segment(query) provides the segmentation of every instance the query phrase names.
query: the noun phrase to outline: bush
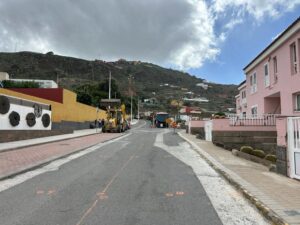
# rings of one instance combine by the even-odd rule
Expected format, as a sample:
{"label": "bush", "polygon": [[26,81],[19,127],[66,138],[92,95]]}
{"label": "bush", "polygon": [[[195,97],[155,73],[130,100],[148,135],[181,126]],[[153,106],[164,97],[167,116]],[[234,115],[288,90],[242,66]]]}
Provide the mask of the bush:
{"label": "bush", "polygon": [[18,81],[20,82],[8,80],[4,80],[3,82],[2,80],[3,87],[6,88],[38,88],[40,87],[39,84],[33,81]]}
{"label": "bush", "polygon": [[277,159],[277,157],[276,156],[271,154],[267,154],[265,157],[265,159],[274,163],[276,163]]}
{"label": "bush", "polygon": [[250,154],[252,153],[253,149],[251,146],[242,146],[240,149],[240,151],[245,153]]}
{"label": "bush", "polygon": [[263,150],[259,150],[255,149],[257,150],[253,150],[251,154],[260,158],[265,158],[266,155],[265,154]]}

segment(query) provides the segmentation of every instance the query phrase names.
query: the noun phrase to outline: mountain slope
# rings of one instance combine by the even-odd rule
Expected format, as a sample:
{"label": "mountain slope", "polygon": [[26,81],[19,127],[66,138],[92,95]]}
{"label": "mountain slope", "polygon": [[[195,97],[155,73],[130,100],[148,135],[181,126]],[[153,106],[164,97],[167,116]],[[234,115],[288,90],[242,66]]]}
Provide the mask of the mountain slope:
{"label": "mountain slope", "polygon": [[198,83],[206,83],[203,79],[192,76],[186,73],[170,69],[163,68],[154,64],[137,61],[131,61],[119,60],[115,62],[107,62],[100,60],[96,60],[92,61],[69,57],[55,55],[51,52],[44,54],[29,52],[20,52],[16,53],[0,53],[0,71],[8,72],[12,78],[47,79],[58,81],[60,86],[74,90],[79,84],[86,84],[107,79],[110,70],[113,79],[115,79],[121,91],[124,95],[128,95],[128,75],[132,74],[134,78],[134,88],[135,92],[141,99],[153,97],[157,98],[162,105],[169,104],[171,99],[179,99],[183,97],[191,98],[196,97],[206,97],[211,102],[199,104],[202,108],[215,111],[223,111],[227,108],[234,107],[234,97],[237,93],[236,85],[227,85],[208,83],[209,86],[207,90],[195,85]]}

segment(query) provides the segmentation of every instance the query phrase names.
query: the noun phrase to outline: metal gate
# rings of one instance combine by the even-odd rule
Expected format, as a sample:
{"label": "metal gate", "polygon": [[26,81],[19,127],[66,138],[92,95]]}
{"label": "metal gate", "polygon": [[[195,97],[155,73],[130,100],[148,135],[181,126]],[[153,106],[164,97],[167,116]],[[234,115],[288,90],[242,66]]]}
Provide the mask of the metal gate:
{"label": "metal gate", "polygon": [[287,119],[288,123],[288,151],[290,166],[290,177],[300,179],[300,139],[299,135],[300,131],[300,117],[290,117]]}
{"label": "metal gate", "polygon": [[209,121],[205,121],[205,127],[204,125],[205,135],[205,140],[208,141],[212,141],[212,122],[211,120]]}

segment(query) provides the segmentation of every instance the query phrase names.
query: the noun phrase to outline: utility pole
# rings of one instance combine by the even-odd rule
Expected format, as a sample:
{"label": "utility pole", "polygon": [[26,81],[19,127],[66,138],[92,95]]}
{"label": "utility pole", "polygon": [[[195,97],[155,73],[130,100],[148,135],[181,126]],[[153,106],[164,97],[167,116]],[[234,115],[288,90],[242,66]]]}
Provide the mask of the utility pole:
{"label": "utility pole", "polygon": [[111,71],[109,71],[109,99],[111,99]]}
{"label": "utility pole", "polygon": [[131,102],[130,112],[131,124],[132,122],[132,113],[133,109],[132,111],[133,106],[132,101],[133,96],[132,89],[132,79],[134,78],[131,73],[128,78],[129,80],[129,86],[130,90],[129,88],[130,92]]}
{"label": "utility pole", "polygon": [[139,96],[138,96],[137,109],[138,113],[137,111],[138,118],[138,122],[140,117],[139,112]]}

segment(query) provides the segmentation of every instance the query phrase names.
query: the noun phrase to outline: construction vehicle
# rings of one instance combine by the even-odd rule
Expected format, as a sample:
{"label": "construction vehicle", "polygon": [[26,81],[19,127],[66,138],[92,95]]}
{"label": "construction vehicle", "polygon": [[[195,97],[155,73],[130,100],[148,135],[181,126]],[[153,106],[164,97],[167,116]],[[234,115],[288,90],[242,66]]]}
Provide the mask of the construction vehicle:
{"label": "construction vehicle", "polygon": [[103,133],[108,132],[124,132],[129,127],[127,122],[126,119],[126,113],[125,106],[123,103],[121,106],[121,102],[120,99],[102,99],[101,102],[101,106],[105,106],[107,111],[107,117],[102,127],[102,131]]}

